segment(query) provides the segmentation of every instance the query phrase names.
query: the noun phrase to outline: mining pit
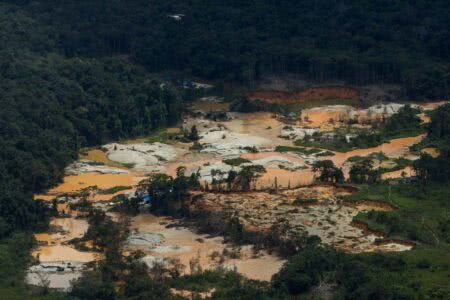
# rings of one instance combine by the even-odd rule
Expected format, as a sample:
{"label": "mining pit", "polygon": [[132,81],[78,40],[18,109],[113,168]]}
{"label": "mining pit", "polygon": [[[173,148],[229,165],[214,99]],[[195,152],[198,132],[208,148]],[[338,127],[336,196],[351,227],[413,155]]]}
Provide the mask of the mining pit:
{"label": "mining pit", "polygon": [[[178,167],[184,166],[188,175],[199,171],[203,183],[212,181],[211,169],[226,172],[232,169],[237,171],[243,166],[226,164],[226,160],[239,158],[249,160],[245,164],[263,166],[266,170],[248,192],[202,192],[196,195],[200,199],[189,206],[192,211],[203,212],[220,211],[239,218],[247,232],[267,233],[275,226],[283,225],[286,230],[284,238],[298,234],[317,235],[322,243],[347,252],[406,251],[414,246],[408,242],[387,240],[379,233],[370,231],[352,220],[361,211],[394,209],[378,203],[365,202],[350,204],[342,199],[355,189],[315,184],[315,175],[311,165],[318,160],[330,159],[347,173],[350,166],[348,158],[355,156],[365,156],[382,151],[389,159],[407,156],[418,157],[410,152],[409,147],[421,141],[424,135],[393,140],[377,147],[356,150],[344,153],[334,152],[332,157],[295,151],[276,152],[276,146],[294,146],[293,140],[282,136],[287,125],[271,113],[230,113],[231,120],[221,121],[210,120],[203,116],[186,118],[182,126],[188,130],[195,124],[199,133],[199,142],[205,145],[200,150],[189,150],[193,143],[185,143],[178,140],[156,143],[146,143],[144,139],[109,144],[99,148],[85,150],[78,161],[68,167],[62,184],[35,198],[51,202],[56,198],[61,216],[51,220],[51,231],[35,235],[39,243],[32,255],[40,261],[37,265],[30,267],[27,278],[28,283],[39,285],[43,278],[50,280],[50,287],[70,289],[70,280],[77,278],[86,267],[86,263],[99,259],[100,255],[75,249],[69,241],[83,236],[88,224],[76,211],[69,210],[68,204],[80,201],[79,193],[84,191],[88,201],[94,202],[97,208],[108,210],[112,198],[117,195],[134,192],[139,182],[149,174],[161,172],[174,176]],[[213,268],[220,265],[237,271],[252,279],[267,280],[280,269],[284,261],[274,253],[269,254],[266,250],[255,251],[250,244],[237,248],[219,236],[207,236],[176,220],[143,213],[131,219],[131,234],[127,247],[131,250],[142,250],[146,255],[144,261],[149,265],[177,260],[185,266],[185,272],[189,272],[189,262],[194,258],[199,259],[202,268]],[[332,106],[305,110],[294,125],[302,135],[312,128],[318,131],[328,130],[340,125],[343,118],[342,114],[364,115],[357,108]],[[227,110],[228,105],[215,100],[204,99],[193,106],[198,111]],[[400,105],[389,104],[382,107],[373,108],[367,115],[376,116],[376,112],[393,113]],[[405,174],[413,176],[413,170],[407,169],[385,174],[385,178],[398,178]],[[97,191],[114,188],[120,186],[130,187],[111,194],[102,194]],[[434,109],[438,104],[422,105],[425,110]],[[430,154],[437,155],[434,149],[425,149]],[[338,119],[331,123],[330,118]]]}

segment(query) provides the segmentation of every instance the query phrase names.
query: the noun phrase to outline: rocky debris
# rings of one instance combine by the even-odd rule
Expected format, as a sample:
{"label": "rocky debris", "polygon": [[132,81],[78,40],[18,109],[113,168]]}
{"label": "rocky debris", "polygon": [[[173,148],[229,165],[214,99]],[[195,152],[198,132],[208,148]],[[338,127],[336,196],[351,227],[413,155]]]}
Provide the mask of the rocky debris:
{"label": "rocky debris", "polygon": [[168,259],[161,257],[159,257],[148,255],[144,257],[140,260],[144,263],[150,268],[152,268],[156,266],[157,265],[167,265],[168,263]]}
{"label": "rocky debris", "polygon": [[163,235],[158,233],[143,232],[141,233],[131,233],[127,240],[128,244],[135,246],[142,246],[151,249],[153,249],[160,245],[164,242],[164,237]]}
{"label": "rocky debris", "polygon": [[48,287],[65,291],[71,289],[71,282],[77,279],[82,276],[82,272],[87,269],[86,264],[78,262],[51,262],[47,263],[43,263],[36,265],[32,266],[28,269],[27,274],[25,280],[28,284],[36,286],[48,286]]}
{"label": "rocky debris", "polygon": [[293,140],[303,139],[307,136],[311,136],[315,134],[320,132],[320,128],[304,128],[288,126],[285,126],[282,130],[280,135],[281,137]]}
{"label": "rocky debris", "polygon": [[[372,114],[383,114],[388,116],[392,116],[392,115],[397,113],[397,112],[406,105],[402,104],[394,103],[391,103],[387,104],[383,104],[372,106],[368,108],[365,110],[361,110],[362,113],[368,116]],[[418,108],[418,106],[414,105],[412,105],[413,107]]]}
{"label": "rocky debris", "polygon": [[85,269],[86,268],[86,264],[78,262],[45,262],[47,263],[42,263],[32,266],[29,268],[29,272],[39,272],[52,273],[59,272],[57,273],[64,272],[70,272],[81,271]]}
{"label": "rocky debris", "polygon": [[[288,228],[286,236],[294,236],[299,233],[306,233],[310,235],[315,235],[321,238],[322,243],[334,246],[339,249],[351,252],[364,252],[381,250],[398,251],[406,250],[404,245],[385,247],[375,243],[379,236],[356,227],[352,225],[353,218],[361,209],[356,206],[343,205],[339,200],[338,196],[345,192],[333,186],[314,186],[285,191],[275,194],[262,192],[242,193],[206,193],[197,201],[191,205],[191,209],[196,210],[228,212],[238,217],[246,230],[250,231],[269,232],[274,225],[282,225]],[[312,205],[301,205],[302,201],[307,202],[314,199]],[[379,209],[376,205],[370,209]],[[367,209],[366,204],[363,210]]]}
{"label": "rocky debris", "polygon": [[191,251],[191,247],[187,246],[173,245],[160,245],[162,246],[158,246],[152,250],[153,252],[162,254],[167,253],[182,253]]}
{"label": "rocky debris", "polygon": [[[201,182],[202,181],[211,182],[213,178],[212,177],[211,173],[212,174],[213,170],[216,170],[223,174],[223,179],[227,178],[227,174],[230,170],[234,170],[239,173],[240,168],[238,167],[234,167],[224,163],[215,163],[213,164],[206,164],[196,169],[192,170],[191,171],[189,175],[193,173],[199,173]],[[219,174],[215,179],[219,179]]]}
{"label": "rocky debris", "polygon": [[93,161],[87,160],[79,160],[67,166],[65,171],[66,175],[78,175],[84,173],[95,173],[95,172],[103,174],[128,174],[129,171],[122,169],[106,166]]}

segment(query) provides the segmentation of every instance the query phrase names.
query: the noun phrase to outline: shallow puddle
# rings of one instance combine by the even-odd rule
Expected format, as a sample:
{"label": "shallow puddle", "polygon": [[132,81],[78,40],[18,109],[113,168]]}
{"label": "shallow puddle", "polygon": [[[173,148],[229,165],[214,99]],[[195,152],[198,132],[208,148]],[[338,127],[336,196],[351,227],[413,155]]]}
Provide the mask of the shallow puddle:
{"label": "shallow puddle", "polygon": [[110,174],[88,173],[77,175],[64,177],[64,182],[60,185],[53,189],[49,190],[49,194],[69,193],[78,191],[91,186],[96,186],[100,189],[106,189],[118,186],[128,186],[133,185],[135,176],[134,174]]}
{"label": "shallow puddle", "polygon": [[[189,262],[193,259],[199,258],[200,264],[203,269],[214,268],[218,266],[217,259],[212,259],[212,256],[221,254],[224,249],[231,246],[223,243],[223,237],[210,237],[196,233],[185,227],[174,227],[175,222],[172,218],[159,217],[148,214],[143,214],[133,218],[131,228],[141,233],[153,233],[163,236],[163,241],[159,246],[153,247],[152,242],[148,246],[142,245],[129,246],[133,249],[138,249],[144,251],[149,257],[164,258],[172,258],[177,259],[186,267],[185,272],[189,273]],[[242,259],[225,259],[223,265],[230,268],[236,267],[237,271],[251,279],[270,280],[271,276],[279,270],[284,261],[276,257],[265,253],[260,257],[254,258],[249,255],[250,251],[244,247],[242,251]],[[170,228],[165,227],[170,224]]]}
{"label": "shallow puddle", "polygon": [[88,229],[88,225],[87,220],[71,217],[69,218],[53,218],[50,223],[51,227],[55,229],[56,232],[52,233],[45,233],[35,234],[36,240],[43,244],[33,251],[32,255],[40,260],[40,262],[61,262],[65,261],[84,262],[89,262],[96,259],[96,254],[88,252],[79,251],[66,243],[75,238],[81,238]]}

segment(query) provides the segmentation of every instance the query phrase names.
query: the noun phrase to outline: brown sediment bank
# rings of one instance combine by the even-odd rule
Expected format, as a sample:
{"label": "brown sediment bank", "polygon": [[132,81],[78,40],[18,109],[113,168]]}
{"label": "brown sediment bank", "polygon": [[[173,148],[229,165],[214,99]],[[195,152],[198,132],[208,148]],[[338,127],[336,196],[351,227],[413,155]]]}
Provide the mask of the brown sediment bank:
{"label": "brown sediment bank", "polygon": [[360,93],[358,89],[350,87],[340,86],[323,86],[321,87],[312,87],[296,93],[291,93],[279,91],[274,91],[262,90],[253,92],[247,96],[251,100],[261,100],[268,103],[272,103],[291,104],[307,102],[329,100],[348,99],[356,101],[360,101]]}
{"label": "brown sediment bank", "polygon": [[397,208],[387,202],[368,200],[363,200],[355,203],[355,205],[358,209],[363,210],[371,210],[371,209],[379,211],[391,211],[396,209]]}
{"label": "brown sediment bank", "polygon": [[377,230],[373,230],[369,228],[368,224],[362,221],[357,220],[353,220],[351,223],[351,226],[363,230],[364,234],[367,235],[374,235],[378,237],[384,238],[385,237],[385,233],[382,231]]}

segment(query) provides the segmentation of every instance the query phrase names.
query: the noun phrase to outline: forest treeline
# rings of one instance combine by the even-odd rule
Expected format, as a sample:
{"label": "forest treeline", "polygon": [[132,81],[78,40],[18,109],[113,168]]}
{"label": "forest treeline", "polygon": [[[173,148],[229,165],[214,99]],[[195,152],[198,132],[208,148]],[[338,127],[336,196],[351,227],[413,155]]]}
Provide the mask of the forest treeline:
{"label": "forest treeline", "polygon": [[59,1],[49,0],[31,1],[8,1],[20,5],[20,13],[30,18],[40,26],[33,31],[48,30],[49,34],[39,35],[33,34],[32,42],[45,39],[32,46],[38,50],[55,49],[69,56],[101,57],[115,55],[126,55],[134,62],[144,66],[150,71],[181,70],[203,78],[251,83],[265,75],[295,73],[315,82],[339,80],[352,84],[393,83],[402,85],[406,97],[417,99],[444,98],[449,97],[450,81],[450,19],[450,5],[449,1],[403,0],[399,1],[377,0],[373,1],[349,0],[331,1],[327,0],[301,1],[286,0],[276,1],[271,0],[251,1],[246,0],[220,1],[197,0],[187,1],[180,0],[158,1],[154,0],[116,1]]}
{"label": "forest treeline", "polygon": [[32,229],[47,225],[47,211],[41,203],[32,199],[32,194],[49,188],[61,180],[65,166],[76,159],[80,148],[100,144],[106,141],[147,134],[160,127],[175,123],[180,117],[182,106],[177,92],[168,85],[162,86],[160,82],[153,80],[145,69],[131,64],[121,59],[104,57],[100,58],[68,57],[56,51],[55,42],[52,38],[51,31],[13,6],[0,4],[0,25],[2,29],[0,36],[0,218],[0,239],[15,230]]}
{"label": "forest treeline", "polygon": [[427,129],[428,133],[427,139],[426,141],[432,145],[438,146],[441,154],[437,157],[433,158],[430,154],[422,153],[420,159],[416,160],[413,165],[418,178],[423,184],[428,184],[435,182],[446,184],[450,181],[450,105],[448,104],[441,107],[432,113],[432,120]]}
{"label": "forest treeline", "polygon": [[[33,200],[32,194],[45,190],[60,181],[65,166],[76,158],[80,147],[96,145],[112,140],[147,134],[160,127],[175,123],[180,117],[182,102],[176,90],[153,79],[148,73],[167,71],[179,71],[206,79],[250,84],[266,75],[295,73],[315,82],[341,80],[351,84],[394,83],[402,85],[406,96],[413,99],[449,98],[450,68],[450,2],[443,0],[430,1],[420,0],[343,0],[339,1],[249,0],[169,0],[99,1],[87,0],[11,0],[0,2],[0,262],[0,291],[11,288],[26,291],[20,286],[33,242],[31,235],[17,232],[47,227],[49,212],[43,203]],[[302,271],[311,270],[320,275],[336,274],[343,277],[332,278],[350,290],[363,278],[373,284],[382,272],[366,274],[367,262],[356,259],[350,273],[336,271],[348,265],[326,260],[330,253],[324,253],[324,265],[308,267],[301,258],[286,266],[274,280],[274,287],[294,295],[308,290],[318,282],[317,275]],[[431,125],[430,136],[439,140],[448,140],[448,111],[443,111]],[[388,297],[366,297],[373,299],[412,299],[410,289],[403,292],[390,287]],[[228,296],[232,300],[246,292],[240,280],[236,280],[238,290]],[[138,283],[145,292],[155,287],[145,281]],[[360,291],[352,299],[362,299],[367,295]],[[387,290],[380,285],[376,289],[381,293]],[[139,293],[129,290],[130,298]],[[86,289],[92,293],[103,290]],[[240,299],[255,299],[253,295]],[[441,166],[438,160],[433,166]],[[291,290],[299,286],[302,290]]]}

